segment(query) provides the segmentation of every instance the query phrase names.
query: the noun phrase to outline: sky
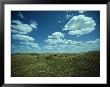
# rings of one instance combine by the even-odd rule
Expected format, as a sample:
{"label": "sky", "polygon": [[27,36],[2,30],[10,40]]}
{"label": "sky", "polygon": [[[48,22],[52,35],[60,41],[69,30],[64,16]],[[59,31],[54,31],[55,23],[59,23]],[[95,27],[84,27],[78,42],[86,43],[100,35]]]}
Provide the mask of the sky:
{"label": "sky", "polygon": [[67,11],[12,11],[11,14],[11,52],[14,53],[48,53],[53,52],[73,53],[85,52],[89,51],[100,50],[100,11],[69,11],[65,10]]}

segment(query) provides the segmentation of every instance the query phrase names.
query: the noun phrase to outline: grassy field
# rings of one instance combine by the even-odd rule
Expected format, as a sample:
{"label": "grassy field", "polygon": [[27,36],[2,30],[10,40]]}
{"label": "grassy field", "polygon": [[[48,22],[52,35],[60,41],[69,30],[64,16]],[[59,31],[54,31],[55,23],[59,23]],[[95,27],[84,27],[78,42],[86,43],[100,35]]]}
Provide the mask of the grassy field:
{"label": "grassy field", "polygon": [[11,76],[14,77],[99,77],[100,75],[100,52],[98,51],[90,51],[90,52],[75,54],[77,53],[41,53],[43,54],[37,53],[25,53],[20,54],[20,53],[10,55],[12,56],[11,61]]}

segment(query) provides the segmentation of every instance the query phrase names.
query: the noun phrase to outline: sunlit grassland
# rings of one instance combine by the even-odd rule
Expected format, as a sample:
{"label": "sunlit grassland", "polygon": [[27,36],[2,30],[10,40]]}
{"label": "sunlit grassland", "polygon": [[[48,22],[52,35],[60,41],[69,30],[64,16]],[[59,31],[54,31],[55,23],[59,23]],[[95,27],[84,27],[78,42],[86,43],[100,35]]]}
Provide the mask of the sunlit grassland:
{"label": "sunlit grassland", "polygon": [[98,51],[89,51],[91,52],[81,53],[22,53],[12,54],[11,57],[11,76],[14,77],[99,77],[100,75],[100,52]]}

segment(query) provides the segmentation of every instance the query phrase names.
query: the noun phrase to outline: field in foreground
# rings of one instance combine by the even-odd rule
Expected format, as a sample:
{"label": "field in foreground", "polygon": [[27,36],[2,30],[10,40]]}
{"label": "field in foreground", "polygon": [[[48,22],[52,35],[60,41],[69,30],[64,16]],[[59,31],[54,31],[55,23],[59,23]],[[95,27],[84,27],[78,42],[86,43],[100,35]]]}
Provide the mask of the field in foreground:
{"label": "field in foreground", "polygon": [[74,53],[43,53],[41,54],[37,53],[33,53],[17,54],[12,54],[11,57],[11,76],[14,77],[99,77],[100,75],[100,52],[98,51],[91,51],[89,52],[76,54]]}

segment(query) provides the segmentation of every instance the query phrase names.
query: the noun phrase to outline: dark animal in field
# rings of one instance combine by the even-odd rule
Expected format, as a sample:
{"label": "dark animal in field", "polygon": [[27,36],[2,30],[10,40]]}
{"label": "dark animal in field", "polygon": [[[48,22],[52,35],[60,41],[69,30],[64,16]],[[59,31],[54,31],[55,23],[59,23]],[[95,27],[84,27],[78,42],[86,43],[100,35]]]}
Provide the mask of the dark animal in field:
{"label": "dark animal in field", "polygon": [[54,56],[57,56],[55,53]]}
{"label": "dark animal in field", "polygon": [[51,56],[47,56],[46,59],[51,59],[53,57]]}

